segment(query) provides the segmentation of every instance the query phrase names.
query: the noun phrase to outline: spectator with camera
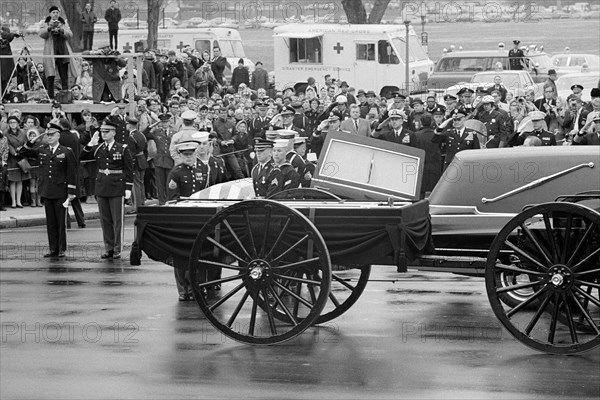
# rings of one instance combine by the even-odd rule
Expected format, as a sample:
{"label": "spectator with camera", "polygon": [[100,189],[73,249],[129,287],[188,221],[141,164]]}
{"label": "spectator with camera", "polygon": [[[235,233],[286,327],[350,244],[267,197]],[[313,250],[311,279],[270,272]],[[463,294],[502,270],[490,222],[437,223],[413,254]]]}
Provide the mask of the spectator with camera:
{"label": "spectator with camera", "polygon": [[[66,56],[73,54],[69,41],[72,37],[72,32],[66,20],[60,17],[60,9],[56,6],[51,6],[49,10],[49,15],[40,26],[39,35],[44,41],[44,46],[43,55]],[[46,78],[48,84],[47,88],[49,97],[54,100],[55,84],[55,79],[57,72],[60,80],[62,90],[68,90],[69,83],[68,79],[70,66],[74,72],[74,66],[70,62],[70,58],[66,57],[48,57],[43,60]],[[77,76],[77,73],[72,73],[73,76]]]}
{"label": "spectator with camera", "polygon": [[119,69],[126,66],[126,60],[119,57],[120,52],[111,50],[108,43],[101,43],[98,50],[86,51],[82,53],[84,57],[87,55],[96,55],[107,56],[104,58],[90,58],[86,60],[92,67],[92,99],[95,103],[104,102],[116,102],[122,99],[121,86],[121,82],[119,74]]}
{"label": "spectator with camera", "polygon": [[162,79],[162,84],[163,102],[166,102],[171,89],[172,89],[171,85],[173,78],[177,78],[181,82],[185,73],[185,69],[183,63],[177,59],[175,51],[171,50],[167,53],[168,59],[164,66],[163,74]]}

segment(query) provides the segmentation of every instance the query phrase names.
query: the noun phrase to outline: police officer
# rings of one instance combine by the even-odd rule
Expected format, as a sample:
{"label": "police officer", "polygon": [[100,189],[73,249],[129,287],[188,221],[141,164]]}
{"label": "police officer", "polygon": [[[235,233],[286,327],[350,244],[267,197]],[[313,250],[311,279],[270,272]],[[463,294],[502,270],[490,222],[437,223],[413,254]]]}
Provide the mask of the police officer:
{"label": "police officer", "polygon": [[300,176],[286,158],[286,155],[289,144],[289,140],[285,139],[276,139],[273,148],[273,160],[275,165],[281,172],[281,181],[282,179],[281,191],[297,188],[300,186]]}
{"label": "police officer", "polygon": [[543,129],[546,115],[543,111],[533,111],[527,114],[531,120],[533,124],[533,131],[528,132],[524,132],[520,134],[517,140],[517,145],[523,145],[527,137],[533,136],[539,138],[542,146],[556,146],[556,138],[552,133],[547,131]]}
{"label": "police officer", "polygon": [[[480,144],[477,136],[477,132],[465,126],[466,116],[466,112],[461,109],[454,109],[452,117],[443,122],[435,131],[435,136],[431,139],[433,143],[446,143],[446,156],[444,162],[444,169],[446,169],[457,153],[463,150],[480,148]],[[452,128],[446,129],[446,128],[452,120]]]}
{"label": "police officer", "polygon": [[411,131],[403,126],[404,122],[406,119],[406,114],[402,111],[398,109],[391,109],[388,113],[388,118],[382,122],[372,135],[374,137],[382,140],[414,147],[416,144],[416,138],[414,132]]}
{"label": "police officer", "polygon": [[111,119],[105,119],[100,127],[103,143],[98,145],[100,135],[96,132],[81,154],[81,159],[96,159],[98,167],[98,174],[96,180],[95,190],[101,222],[105,251],[100,258],[120,259],[122,247],[123,201],[123,195],[127,200],[131,195],[133,176],[132,171],[133,167],[132,156],[126,145],[115,141],[117,125]]}
{"label": "police officer", "polygon": [[[49,245],[49,252],[43,257],[65,257],[66,245],[66,200],[73,200],[76,196],[77,172],[77,161],[74,154],[70,148],[59,144],[59,138],[62,127],[54,123],[50,123],[45,133],[39,135],[26,143],[18,152],[25,157],[36,158],[40,161],[39,188],[39,194],[43,199],[47,224],[47,230]],[[35,149],[36,143],[41,140],[45,135],[48,142]]]}
{"label": "police officer", "polygon": [[513,40],[513,48],[509,51],[508,55],[509,59],[509,66],[511,70],[520,70],[524,69],[523,62],[524,55],[523,51],[519,48],[520,40]]}
{"label": "police officer", "polygon": [[280,191],[283,183],[280,170],[273,164],[272,155],[274,142],[266,139],[258,138],[254,142],[254,146],[257,162],[257,164],[252,168],[251,175],[256,198],[266,198]]}

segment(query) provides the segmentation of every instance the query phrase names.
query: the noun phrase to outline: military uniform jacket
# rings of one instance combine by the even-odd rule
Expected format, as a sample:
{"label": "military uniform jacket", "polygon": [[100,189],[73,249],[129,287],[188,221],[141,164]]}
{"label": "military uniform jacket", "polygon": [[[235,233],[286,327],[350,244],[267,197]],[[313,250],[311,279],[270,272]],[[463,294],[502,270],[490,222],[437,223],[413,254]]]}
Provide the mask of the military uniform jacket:
{"label": "military uniform jacket", "polygon": [[285,161],[282,165],[278,166],[281,172],[281,176],[283,181],[282,191],[296,188],[300,187],[300,176],[295,170],[291,164]]}
{"label": "military uniform jacket", "polygon": [[95,195],[103,197],[119,197],[125,195],[125,190],[131,190],[133,185],[132,183],[133,173],[133,163],[131,154],[126,145],[114,141],[110,150],[105,142],[93,147],[85,146],[81,154],[81,160],[97,159],[98,172],[95,183]]}
{"label": "military uniform jacket", "polygon": [[508,54],[509,60],[509,65],[511,70],[521,70],[523,69],[522,60],[524,56],[523,50],[519,49],[511,49]]}
{"label": "military uniform jacket", "polygon": [[501,113],[496,110],[492,110],[491,112],[484,111],[479,114],[477,119],[485,124],[487,130],[488,140],[491,140],[493,137],[502,141],[506,141],[509,133],[506,125],[504,122],[504,118]]}
{"label": "military uniform jacket", "polygon": [[543,130],[539,130],[541,131],[526,132],[522,135],[519,136],[517,141],[518,145],[522,145],[527,137],[532,136],[538,137],[541,141],[543,146],[556,146],[556,139],[554,135],[550,132]]}
{"label": "military uniform jacket", "polygon": [[294,169],[298,174],[300,179],[300,183],[302,187],[310,187],[310,179],[305,179],[304,175],[308,172],[307,167],[307,163],[296,151],[291,151],[286,154],[286,160],[291,164]]}
{"label": "military uniform jacket", "polygon": [[260,117],[255,117],[257,118],[252,119],[249,125],[249,132],[254,139],[259,137],[263,138],[265,137],[265,133],[269,126],[270,118],[265,117],[262,121]]}
{"label": "military uniform jacket", "polygon": [[254,166],[251,172],[252,181],[256,197],[266,198],[281,191],[283,186],[283,181],[280,169],[274,165],[275,164],[271,161],[262,166],[259,162]]}
{"label": "military uniform jacket", "polygon": [[45,144],[36,149],[34,142],[29,141],[20,149],[19,153],[23,156],[37,159],[40,161],[39,172],[39,193],[42,197],[50,199],[61,199],[66,198],[68,194],[76,195],[77,175],[77,161],[74,154],[70,148],[59,144],[54,154],[49,145]]}
{"label": "military uniform jacket", "polygon": [[182,197],[188,197],[196,192],[204,189],[213,184],[210,178],[211,176],[210,165],[197,160],[195,165],[180,164],[174,167],[170,172],[168,176],[168,199],[173,200]]}
{"label": "military uniform jacket", "polygon": [[579,143],[573,140],[572,145],[600,145],[600,137],[599,133],[595,132],[589,132],[582,137]]}
{"label": "military uniform jacket", "polygon": [[377,137],[380,139],[408,146],[415,147],[416,145],[416,138],[414,132],[411,131],[405,128],[402,129],[399,135],[395,133],[394,129],[389,126],[386,126],[381,129],[381,134]]}
{"label": "military uniform jacket", "polygon": [[443,131],[441,134],[437,134],[431,139],[433,143],[446,143],[446,148],[445,167],[447,167],[455,156],[455,154],[463,150],[474,149],[480,149],[480,144],[476,132],[468,128],[464,128],[464,131],[461,136],[455,128],[451,128]]}
{"label": "military uniform jacket", "polygon": [[169,129],[165,129],[161,127],[156,127],[151,130],[148,136],[148,140],[154,140],[156,145],[157,150],[157,154],[153,159],[154,166],[157,167],[172,169],[174,165],[174,161],[170,154],[170,144],[172,137],[174,133]]}
{"label": "military uniform jacket", "polygon": [[[142,160],[147,159],[147,142],[146,138],[142,133],[137,130],[134,130],[129,133],[128,142],[128,149],[132,155],[133,163],[135,170],[142,171],[148,167],[147,160],[144,164]],[[142,161],[142,166],[138,160]]]}

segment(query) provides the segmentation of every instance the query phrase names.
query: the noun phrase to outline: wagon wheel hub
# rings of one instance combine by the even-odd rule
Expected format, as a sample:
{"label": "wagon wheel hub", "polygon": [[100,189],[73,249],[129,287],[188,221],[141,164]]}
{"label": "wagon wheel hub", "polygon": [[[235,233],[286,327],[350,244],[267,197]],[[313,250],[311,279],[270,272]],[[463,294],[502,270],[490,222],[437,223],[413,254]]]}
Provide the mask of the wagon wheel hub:
{"label": "wagon wheel hub", "polygon": [[268,276],[271,268],[269,264],[264,260],[259,259],[251,261],[248,265],[249,275],[254,281],[259,281]]}
{"label": "wagon wheel hub", "polygon": [[548,274],[549,281],[553,286],[555,290],[563,291],[571,287],[573,282],[573,275],[570,269],[563,265],[555,265],[549,269]]}

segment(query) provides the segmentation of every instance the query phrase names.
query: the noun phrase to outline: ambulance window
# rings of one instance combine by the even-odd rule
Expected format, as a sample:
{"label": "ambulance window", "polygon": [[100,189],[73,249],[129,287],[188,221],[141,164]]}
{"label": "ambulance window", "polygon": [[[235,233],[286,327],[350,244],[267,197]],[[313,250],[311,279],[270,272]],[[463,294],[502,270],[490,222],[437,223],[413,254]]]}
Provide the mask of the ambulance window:
{"label": "ambulance window", "polygon": [[399,64],[399,60],[388,40],[383,40],[378,41],[378,45],[379,63],[382,64]]}
{"label": "ambulance window", "polygon": [[375,59],[375,44],[373,43],[366,43],[364,44],[360,43],[356,45],[356,60],[374,61]]}
{"label": "ambulance window", "polygon": [[290,63],[322,63],[322,43],[320,37],[316,37],[314,38],[289,38],[290,59]]}
{"label": "ambulance window", "polygon": [[196,40],[195,43],[195,49],[200,53],[205,52],[203,51],[208,51],[209,55],[211,53],[211,49],[210,40]]}

